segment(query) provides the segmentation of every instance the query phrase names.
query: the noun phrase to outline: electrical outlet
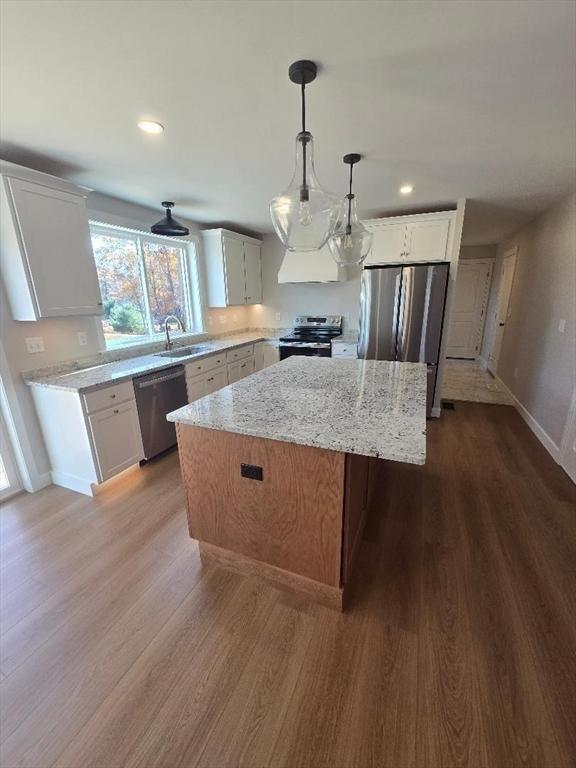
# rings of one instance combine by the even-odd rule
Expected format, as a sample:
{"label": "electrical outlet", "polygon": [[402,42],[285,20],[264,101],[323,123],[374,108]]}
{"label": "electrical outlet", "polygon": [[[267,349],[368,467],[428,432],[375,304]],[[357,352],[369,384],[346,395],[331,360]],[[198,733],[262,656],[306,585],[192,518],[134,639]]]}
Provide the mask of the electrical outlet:
{"label": "electrical outlet", "polygon": [[280,312],[276,312],[275,315],[275,320],[277,321],[281,321],[281,314]]}
{"label": "electrical outlet", "polygon": [[558,327],[558,331],[561,333],[565,333],[566,325],[566,321],[565,319],[561,319],[559,322]]}
{"label": "electrical outlet", "polygon": [[26,347],[29,354],[40,353],[45,351],[44,343],[42,337],[26,337],[25,340]]}
{"label": "electrical outlet", "polygon": [[78,344],[81,346],[86,346],[88,343],[87,333],[85,332],[77,332]]}
{"label": "electrical outlet", "polygon": [[219,317],[218,315],[218,320],[221,325],[223,325],[225,322],[225,317],[224,315],[220,315]]}

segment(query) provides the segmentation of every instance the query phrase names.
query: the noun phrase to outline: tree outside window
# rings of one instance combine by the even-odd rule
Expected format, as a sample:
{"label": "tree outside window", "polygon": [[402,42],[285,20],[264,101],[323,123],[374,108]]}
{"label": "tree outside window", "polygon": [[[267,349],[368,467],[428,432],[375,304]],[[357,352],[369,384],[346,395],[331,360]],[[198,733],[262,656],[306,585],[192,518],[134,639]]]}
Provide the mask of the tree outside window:
{"label": "tree outside window", "polygon": [[177,316],[185,330],[192,330],[192,313],[190,303],[190,288],[186,245],[149,237],[116,228],[91,225],[92,243],[101,290],[104,312],[102,322],[107,348],[142,341],[164,332],[164,320],[169,315]]}

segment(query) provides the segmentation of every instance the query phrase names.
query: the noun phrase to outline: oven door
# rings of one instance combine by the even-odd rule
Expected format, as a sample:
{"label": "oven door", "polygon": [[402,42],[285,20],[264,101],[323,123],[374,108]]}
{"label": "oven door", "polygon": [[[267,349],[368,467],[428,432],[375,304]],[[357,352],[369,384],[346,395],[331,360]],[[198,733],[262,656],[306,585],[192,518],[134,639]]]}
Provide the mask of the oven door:
{"label": "oven door", "polygon": [[283,360],[293,355],[297,355],[321,357],[331,357],[331,350],[330,345],[314,347],[300,346],[289,344],[283,344],[279,344],[280,360]]}

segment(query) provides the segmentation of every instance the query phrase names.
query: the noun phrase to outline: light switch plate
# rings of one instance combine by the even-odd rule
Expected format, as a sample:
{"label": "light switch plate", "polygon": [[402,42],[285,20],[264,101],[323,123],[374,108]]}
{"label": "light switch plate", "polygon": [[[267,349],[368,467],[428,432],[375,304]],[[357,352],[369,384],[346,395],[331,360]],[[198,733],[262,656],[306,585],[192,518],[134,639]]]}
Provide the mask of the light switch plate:
{"label": "light switch plate", "polygon": [[558,331],[561,333],[565,333],[566,325],[566,321],[565,319],[561,319],[559,322],[558,327]]}
{"label": "light switch plate", "polygon": [[88,343],[87,333],[85,332],[77,332],[78,344],[81,346],[86,346]]}
{"label": "light switch plate", "polygon": [[276,312],[275,315],[275,320],[277,321],[281,321],[281,314],[280,312]]}
{"label": "light switch plate", "polygon": [[40,353],[45,351],[44,343],[42,337],[26,337],[25,342],[27,351],[29,354]]}

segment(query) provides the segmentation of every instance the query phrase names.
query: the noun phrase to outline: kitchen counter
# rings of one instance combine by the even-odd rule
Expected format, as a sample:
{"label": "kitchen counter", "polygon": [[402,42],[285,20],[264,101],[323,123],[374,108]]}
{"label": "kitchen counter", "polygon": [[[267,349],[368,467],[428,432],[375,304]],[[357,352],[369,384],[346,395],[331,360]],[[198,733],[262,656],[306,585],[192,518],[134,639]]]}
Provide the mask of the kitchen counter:
{"label": "kitchen counter", "polygon": [[169,414],[168,419],[177,423],[281,441],[341,452],[422,465],[426,456],[426,368],[424,364],[292,356],[279,363]]}
{"label": "kitchen counter", "polygon": [[[51,369],[44,371],[40,370],[23,373],[24,381],[31,386],[52,388],[82,393],[112,384],[116,384],[142,374],[162,370],[180,364],[184,365],[222,351],[261,341],[270,341],[268,337],[256,331],[236,334],[221,338],[211,338],[204,341],[181,345],[198,347],[199,351],[186,357],[170,357],[158,356],[161,351],[123,359],[69,371],[55,371]],[[172,351],[178,351],[176,345]]]}

